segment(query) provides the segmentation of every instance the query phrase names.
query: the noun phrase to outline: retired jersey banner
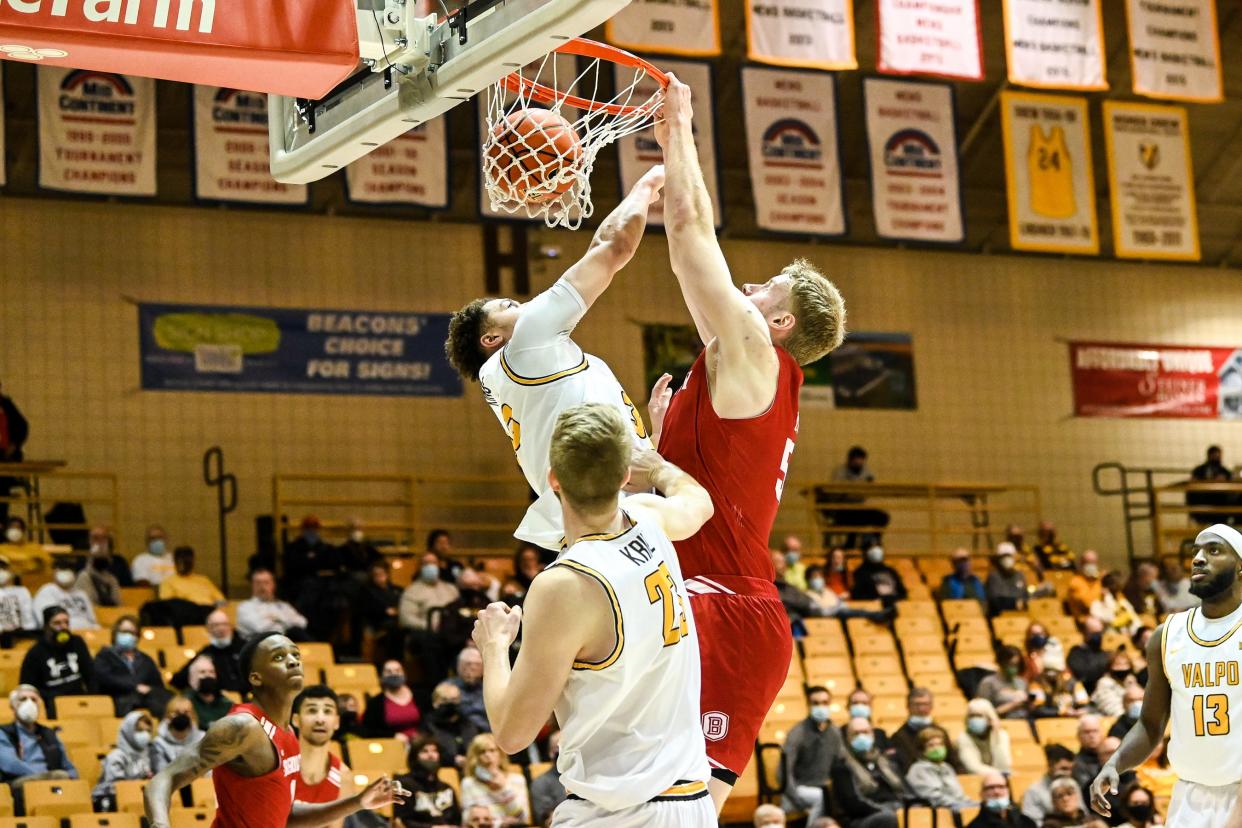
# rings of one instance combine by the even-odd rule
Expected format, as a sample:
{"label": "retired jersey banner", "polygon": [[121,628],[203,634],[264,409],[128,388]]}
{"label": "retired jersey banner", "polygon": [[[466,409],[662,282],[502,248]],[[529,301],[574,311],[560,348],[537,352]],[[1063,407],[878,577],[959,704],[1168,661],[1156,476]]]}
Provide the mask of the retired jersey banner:
{"label": "retired jersey banner", "polygon": [[742,70],[750,176],[758,225],[766,230],[823,235],[840,235],[846,233],[837,130],[835,79],[831,74],[747,67]]}
{"label": "retired jersey banner", "polygon": [[[694,137],[704,181],[712,202],[715,226],[722,226],[723,219],[714,131],[714,116],[711,67],[703,62],[666,60],[659,63],[662,70],[673,73],[691,88],[694,125]],[[663,163],[663,152],[656,140],[652,126],[623,138],[617,142],[622,195],[626,194],[652,166]],[[663,199],[650,207],[648,224],[662,226],[664,204]],[[654,81],[645,77],[639,84],[634,98],[641,101],[654,90]],[[616,66],[617,83],[628,83],[632,76],[632,71]]]}
{"label": "retired jersey banner", "polygon": [[1002,123],[1005,152],[1009,221],[1011,246],[1018,250],[1091,254],[1098,254],[1098,232],[1087,104],[1083,98],[1006,91],[1001,96]]}
{"label": "retired jersey banner", "polygon": [[747,0],[745,10],[747,17],[748,55],[752,61],[784,66],[828,70],[856,69],[857,65],[855,50],[853,0]]}
{"label": "retired jersey banner", "polygon": [[1127,0],[1126,5],[1130,44],[1134,93],[1148,97],[1203,102],[1218,102],[1224,100],[1215,0]]}
{"label": "retired jersey banner", "polygon": [[1004,18],[1009,82],[1029,87],[1095,90],[1107,88],[1101,0],[1004,0]]}
{"label": "retired jersey banner", "polygon": [[216,87],[195,85],[194,90],[194,134],[196,195],[199,199],[276,204],[305,204],[308,199],[307,185],[290,185],[277,182],[271,175],[269,161],[267,95]]}
{"label": "retired jersey banner", "polygon": [[39,186],[52,190],[109,195],[152,196],[156,193],[155,85],[153,79],[57,67],[38,68],[38,100],[40,149]]}
{"label": "retired jersey banner", "polygon": [[1186,109],[1182,107],[1111,101],[1104,101],[1103,108],[1116,256],[1126,258],[1195,260],[1200,258],[1193,171]]}
{"label": "retired jersey banner", "polygon": [[956,79],[983,80],[982,42],[977,0],[877,0],[879,55],[878,70],[887,74],[923,74]]}
{"label": "retired jersey banner", "polygon": [[1095,342],[1070,342],[1070,354],[1074,399],[1074,415],[1082,417],[1149,417],[1242,420],[1242,348]]}
{"label": "retired jersey banner", "polygon": [[448,207],[448,163],[445,118],[436,118],[411,130],[404,135],[372,151],[347,167],[348,196],[351,201],[378,204],[408,204],[438,208]]}
{"label": "retired jersey banner", "polygon": [[964,238],[952,87],[946,84],[867,78],[864,82],[866,125],[872,181],[874,213],[878,235],[889,238],[937,242],[961,242]]}
{"label": "retired jersey banner", "polygon": [[721,53],[718,0],[631,0],[630,5],[606,22],[605,29],[607,41],[630,50],[694,56],[715,56]]}

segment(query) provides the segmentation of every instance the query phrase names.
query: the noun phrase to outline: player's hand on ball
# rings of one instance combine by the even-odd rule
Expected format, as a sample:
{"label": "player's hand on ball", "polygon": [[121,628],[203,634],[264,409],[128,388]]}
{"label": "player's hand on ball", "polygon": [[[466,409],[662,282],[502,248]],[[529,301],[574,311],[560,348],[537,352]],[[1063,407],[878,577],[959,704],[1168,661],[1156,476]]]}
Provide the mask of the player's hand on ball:
{"label": "player's hand on ball", "polygon": [[391,804],[402,804],[411,793],[386,775],[378,778],[369,784],[360,795],[360,805],[367,810],[375,810]]}
{"label": "player's hand on ball", "polygon": [[1092,783],[1091,788],[1091,808],[1105,817],[1111,816],[1111,807],[1106,797],[1110,794],[1116,795],[1118,789],[1119,777],[1117,771],[1110,765],[1105,765]]}
{"label": "player's hand on ball", "polygon": [[479,612],[473,631],[473,639],[481,650],[488,644],[498,644],[508,648],[516,638],[521,624],[522,612],[520,606],[511,608],[503,602],[493,602]]}

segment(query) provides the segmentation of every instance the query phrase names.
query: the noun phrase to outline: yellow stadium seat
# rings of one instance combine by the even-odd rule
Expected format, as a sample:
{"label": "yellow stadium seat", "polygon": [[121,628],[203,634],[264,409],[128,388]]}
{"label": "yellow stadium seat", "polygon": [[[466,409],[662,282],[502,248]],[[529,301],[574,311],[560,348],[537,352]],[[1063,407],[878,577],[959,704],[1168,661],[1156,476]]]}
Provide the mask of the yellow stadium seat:
{"label": "yellow stadium seat", "polygon": [[0,667],[16,667],[20,668],[25,656],[25,652],[7,648],[5,649],[0,649]]}
{"label": "yellow stadium seat", "polygon": [[943,631],[940,621],[934,615],[910,616],[903,612],[894,621],[894,627],[898,636],[904,640],[907,636],[924,635],[942,637]]}
{"label": "yellow stadium seat", "polygon": [[[217,806],[214,784],[210,778],[202,778],[193,781],[189,787],[191,800],[190,808],[215,810]],[[175,809],[185,809],[180,794],[174,794],[171,806]]]}
{"label": "yellow stadium seat", "polygon": [[38,816],[66,817],[76,813],[88,813],[92,812],[91,787],[86,780],[38,780],[27,782],[23,785],[23,795],[27,816]]}
{"label": "yellow stadium seat", "polygon": [[160,661],[164,667],[164,671],[170,675],[174,674],[179,671],[197,655],[197,651],[182,645],[160,649]]}
{"label": "yellow stadium seat", "polygon": [[791,699],[778,699],[773,704],[766,718],[792,720],[801,720],[809,714],[805,698]]}
{"label": "yellow stadium seat", "polygon": [[807,658],[826,656],[848,656],[848,647],[845,636],[836,637],[826,636],[813,638],[809,637],[802,640],[803,655]]}
{"label": "yellow stadium seat", "polygon": [[811,685],[822,684],[837,692],[828,682],[834,682],[837,687],[854,687],[854,672],[849,658],[838,656],[825,657],[807,658],[804,662],[807,683]]}
{"label": "yellow stadium seat", "polygon": [[916,674],[942,673],[946,674],[951,673],[952,669],[946,652],[942,647],[933,652],[913,652],[908,648],[905,655],[905,660],[908,673],[912,676]]}
{"label": "yellow stadium seat", "polygon": [[111,644],[111,632],[107,629],[101,628],[99,629],[85,629],[76,631],[76,634],[80,636],[86,645],[89,652],[93,655],[97,655],[99,650]]}
{"label": "yellow stadium seat", "polygon": [[158,649],[180,647],[176,629],[172,627],[158,627],[154,626],[141,629],[140,640]]}
{"label": "yellow stadium seat", "polygon": [[1032,734],[1029,722],[1025,719],[1002,719],[1000,722],[1001,726],[1010,736],[1011,745],[1021,742],[1033,743],[1036,739]]}
{"label": "yellow stadium seat", "polygon": [[750,822],[754,811],[758,804],[759,798],[758,762],[752,759],[748,764],[746,769],[739,778],[729,798],[726,802],[720,817],[720,822],[725,824],[733,822]]}
{"label": "yellow stadium seat", "polygon": [[991,655],[994,651],[991,635],[986,633],[961,633],[953,637],[952,641],[955,645],[954,652],[959,655],[965,653],[981,653]]}
{"label": "yellow stadium seat", "polygon": [[922,807],[914,807],[905,812],[898,812],[899,819],[898,824],[904,828],[953,828],[954,823],[952,811],[946,808],[933,809]]}
{"label": "yellow stadium seat", "polygon": [[[99,745],[100,741],[99,727],[97,721],[90,718],[70,717],[70,711],[61,709],[61,717],[56,723],[56,729],[61,740],[67,747],[84,746],[94,747]],[[112,711],[108,710],[110,716]]]}
{"label": "yellow stadium seat", "polygon": [[407,768],[406,744],[395,738],[381,738],[379,739],[359,739],[350,741],[350,766],[356,772],[371,775],[379,775],[386,774],[395,775],[406,772]]}
{"label": "yellow stadium seat", "polygon": [[210,636],[205,626],[184,626],[179,629],[181,646],[196,652],[206,647],[210,644]]}
{"label": "yellow stadium seat", "polygon": [[[962,825],[970,825],[973,820],[979,815],[980,808],[975,806],[961,808],[958,814]],[[973,798],[978,798],[982,796],[980,788],[977,787],[972,790],[965,791],[967,795]]]}
{"label": "yellow stadium seat", "polygon": [[1046,758],[1042,747],[1031,741],[1019,741],[1011,740],[1010,750],[1012,766],[1015,774],[1026,773],[1042,773],[1046,767]]}
{"label": "yellow stadium seat", "polygon": [[895,655],[859,655],[854,660],[855,671],[861,682],[865,683],[868,676],[885,675],[902,675],[903,673],[900,661]]}
{"label": "yellow stadium seat", "polygon": [[1079,723],[1079,719],[1068,717],[1061,717],[1057,718],[1036,719],[1035,726],[1039,741],[1043,744],[1060,744],[1069,747],[1077,744],[1077,732]]}
{"label": "yellow stadium seat", "polygon": [[922,600],[913,599],[900,602],[899,606],[899,617],[910,617],[917,618],[922,617],[934,619],[938,619],[938,613],[936,601],[930,599]]}
{"label": "yellow stadium seat", "polygon": [[981,791],[982,775],[974,774],[957,774],[957,781],[965,793],[972,798],[977,799],[981,799]]}
{"label": "yellow stadium seat", "polygon": [[56,700],[57,719],[82,718],[86,719],[102,717],[115,717],[115,707],[113,701],[110,697],[102,695],[82,695],[78,696],[60,696]]}
{"label": "yellow stadium seat", "polygon": [[[146,780],[122,780],[115,783],[116,806],[118,812],[142,814],[144,810],[143,790],[146,784]],[[180,798],[174,794],[173,803],[177,802]]]}
{"label": "yellow stadium seat", "polygon": [[981,618],[961,618],[949,623],[949,633],[950,637],[964,634],[992,637],[992,631],[985,619]]}
{"label": "yellow stadium seat", "polygon": [[527,772],[529,781],[532,782],[547,772],[556,764],[552,762],[535,762],[528,765]]}
{"label": "yellow stadium seat", "polygon": [[325,683],[339,692],[343,690],[347,691],[351,689],[363,692],[367,695],[373,695],[379,692],[379,677],[375,666],[371,664],[332,664],[324,667]]}
{"label": "yellow stadium seat", "polygon": [[884,633],[872,633],[853,637],[855,655],[887,655],[896,656],[898,651],[894,639],[885,631]]}
{"label": "yellow stadium seat", "polygon": [[130,606],[119,606],[115,607],[98,606],[94,608],[97,622],[102,629],[104,637],[110,637],[109,632],[119,619],[126,616],[138,617],[138,610]]}
{"label": "yellow stadium seat", "polygon": [[1026,791],[1044,775],[1043,771],[1032,771],[1020,770],[1015,766],[1014,773],[1010,776],[1010,780],[1011,797],[1014,802],[1021,802],[1022,798]]}
{"label": "yellow stadium seat", "polygon": [[794,699],[801,698],[804,694],[804,686],[803,679],[797,675],[788,675],[785,681],[777,695],[777,698],[784,699]]}
{"label": "yellow stadium seat", "polygon": [[[354,785],[358,791],[362,790],[373,781],[378,778],[381,774],[377,772],[365,773],[352,769]],[[393,810],[391,805],[374,812],[391,820]]]}
{"label": "yellow stadium seat", "polygon": [[330,644],[323,642],[306,642],[298,645],[301,656],[307,685],[322,681],[322,670],[334,663],[335,658]]}
{"label": "yellow stadium seat", "polygon": [[141,828],[142,820],[139,815],[131,813],[90,813],[88,814],[74,814],[69,817],[68,828]]}
{"label": "yellow stadium seat", "polygon": [[77,770],[80,778],[87,781],[93,786],[97,783],[101,775],[103,761],[108,752],[99,748],[97,743],[82,745],[76,745],[65,743],[65,748],[71,761]]}
{"label": "yellow stadium seat", "polygon": [[1051,619],[1065,617],[1063,603],[1060,598],[1051,597],[1031,598],[1028,604],[1028,613],[1031,618],[1046,624]]}
{"label": "yellow stadium seat", "polygon": [[962,599],[960,600],[947,600],[940,603],[941,611],[946,623],[951,627],[953,623],[967,619],[984,619],[982,608],[978,601],[971,599]]}
{"label": "yellow stadium seat", "polygon": [[60,818],[48,816],[32,817],[9,817],[0,817],[0,828],[60,828]]}
{"label": "yellow stadium seat", "polygon": [[137,611],[143,604],[156,599],[156,588],[152,586],[121,587],[121,605],[128,607],[133,614],[138,615]]}
{"label": "yellow stadium seat", "polygon": [[900,675],[875,675],[868,677],[864,685],[865,689],[874,696],[894,696],[902,698],[904,706],[905,697],[909,689],[906,679]]}
{"label": "yellow stadium seat", "polygon": [[0,785],[0,817],[12,817],[14,813],[14,803],[11,790],[8,785]]}
{"label": "yellow stadium seat", "polygon": [[800,720],[791,721],[782,719],[776,720],[765,720],[760,729],[758,740],[762,744],[772,743],[783,745],[788,733]]}
{"label": "yellow stadium seat", "polygon": [[904,693],[900,695],[873,695],[871,705],[873,718],[904,721],[908,713],[906,697]]}
{"label": "yellow stadium seat", "polygon": [[1003,633],[1012,632],[1024,637],[1031,622],[1029,615],[1024,612],[1006,612],[992,619],[992,628],[998,639]]}
{"label": "yellow stadium seat", "polygon": [[215,818],[216,808],[201,808],[193,809],[182,808],[170,810],[169,819],[170,828],[209,828]]}
{"label": "yellow stadium seat", "polygon": [[907,665],[912,656],[923,657],[939,655],[941,656],[947,669],[948,662],[943,638],[938,634],[904,634],[899,632],[898,636],[903,650],[907,657]]}
{"label": "yellow stadium seat", "polygon": [[110,747],[115,745],[123,718],[111,716],[97,718],[96,722],[99,728],[100,738],[99,745]]}

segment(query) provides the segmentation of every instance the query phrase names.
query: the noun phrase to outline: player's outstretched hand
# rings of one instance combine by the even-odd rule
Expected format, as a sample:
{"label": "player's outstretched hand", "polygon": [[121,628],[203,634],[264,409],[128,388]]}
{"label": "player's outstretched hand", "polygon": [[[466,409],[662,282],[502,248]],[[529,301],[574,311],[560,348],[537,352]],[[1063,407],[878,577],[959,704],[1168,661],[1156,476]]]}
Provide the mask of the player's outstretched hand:
{"label": "player's outstretched hand", "polygon": [[1091,797],[1091,808],[1105,817],[1111,817],[1111,808],[1107,798],[1108,794],[1117,795],[1119,777],[1115,768],[1110,765],[1106,764],[1097,776],[1090,787]]}
{"label": "player's outstretched hand", "polygon": [[386,775],[378,778],[369,784],[362,792],[360,798],[360,805],[367,810],[376,810],[392,804],[402,804],[411,793]]}
{"label": "player's outstretched hand", "polygon": [[655,434],[662,431],[662,425],[672,397],[672,391],[670,385],[673,378],[671,374],[665,372],[657,380],[652,388],[648,405],[648,412],[651,423],[651,433]]}
{"label": "player's outstretched hand", "polygon": [[665,180],[665,167],[661,164],[652,167],[643,175],[635,185],[634,189],[645,188],[649,199],[648,204],[654,204],[660,199]]}
{"label": "player's outstretched hand", "polygon": [[516,638],[521,624],[522,611],[520,606],[511,608],[503,602],[493,602],[479,612],[473,631],[473,639],[482,651],[487,644],[498,643],[508,648]]}

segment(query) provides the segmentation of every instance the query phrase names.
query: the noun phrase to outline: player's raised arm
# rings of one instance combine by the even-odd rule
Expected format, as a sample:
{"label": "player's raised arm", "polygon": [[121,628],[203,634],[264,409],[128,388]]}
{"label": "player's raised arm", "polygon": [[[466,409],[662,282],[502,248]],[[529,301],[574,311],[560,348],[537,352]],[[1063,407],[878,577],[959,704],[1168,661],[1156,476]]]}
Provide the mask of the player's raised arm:
{"label": "player's raised arm", "polygon": [[648,450],[635,453],[631,461],[631,481],[643,488],[654,488],[663,495],[637,494],[625,499],[625,509],[646,509],[661,526],[670,540],[677,541],[693,536],[713,516],[714,508],[710,494],[686,472],[665,460],[655,451]]}
{"label": "player's raised arm", "polygon": [[230,715],[215,722],[209,727],[203,738],[154,776],[144,789],[145,814],[152,828],[168,828],[171,795],[212,770],[235,759],[257,743],[270,752],[270,741],[255,718],[245,715]]}

